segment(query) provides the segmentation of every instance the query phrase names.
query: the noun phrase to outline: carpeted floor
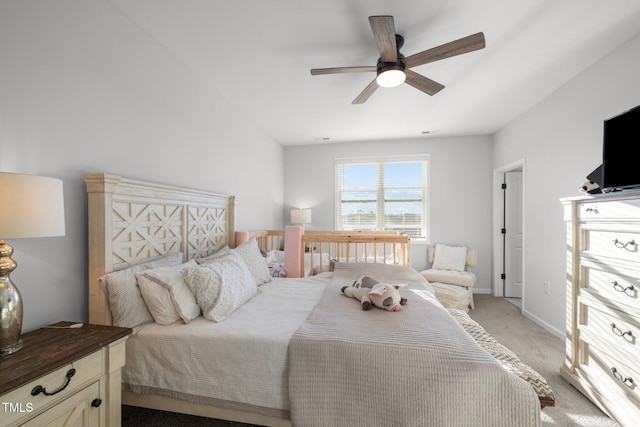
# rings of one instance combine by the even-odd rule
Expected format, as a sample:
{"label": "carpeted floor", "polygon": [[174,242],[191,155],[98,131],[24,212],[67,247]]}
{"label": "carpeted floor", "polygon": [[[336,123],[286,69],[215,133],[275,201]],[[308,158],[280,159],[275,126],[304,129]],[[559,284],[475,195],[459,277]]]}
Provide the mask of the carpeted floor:
{"label": "carpeted floor", "polygon": [[[564,359],[564,342],[530,320],[521,315],[518,307],[501,298],[496,298],[489,295],[475,295],[474,299],[476,308],[470,312],[471,317],[479,323],[500,342],[516,353],[520,359],[543,375],[556,394],[556,407],[546,407],[542,412],[543,427],[617,427],[618,425],[604,414],[587,399],[560,377],[559,369]],[[249,425],[153,410],[123,406],[122,411],[122,427],[193,427],[197,426],[220,427],[248,427]]]}
{"label": "carpeted floor", "polygon": [[196,416],[179,414],[175,413],[134,407],[123,405],[122,410],[122,427],[253,427],[252,425],[228,421],[210,419]]}
{"label": "carpeted floor", "polygon": [[546,379],[556,395],[556,406],[545,408],[542,412],[543,426],[574,427],[612,427],[620,425],[608,417],[579,392],[560,377],[559,370],[565,358],[565,342],[527,318],[521,315],[520,308],[502,298],[498,298],[488,295],[474,295],[475,310],[470,310],[470,316],[484,327],[486,331],[517,355],[522,362],[532,367]]}

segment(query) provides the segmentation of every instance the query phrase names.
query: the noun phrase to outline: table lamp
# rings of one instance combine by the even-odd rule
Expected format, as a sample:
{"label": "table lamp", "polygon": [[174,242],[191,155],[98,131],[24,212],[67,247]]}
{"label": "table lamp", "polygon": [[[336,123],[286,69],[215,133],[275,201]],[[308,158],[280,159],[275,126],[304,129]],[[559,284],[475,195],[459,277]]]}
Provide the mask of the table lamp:
{"label": "table lamp", "polygon": [[311,209],[291,209],[291,223],[300,225],[307,224],[311,224]]}
{"label": "table lamp", "polygon": [[0,356],[15,353],[22,348],[21,332],[23,312],[23,306],[21,296],[17,288],[10,279],[10,275],[18,266],[11,258],[14,249],[2,239],[11,239],[56,236],[63,236],[65,232],[63,189],[62,180],[37,176],[0,172]]}

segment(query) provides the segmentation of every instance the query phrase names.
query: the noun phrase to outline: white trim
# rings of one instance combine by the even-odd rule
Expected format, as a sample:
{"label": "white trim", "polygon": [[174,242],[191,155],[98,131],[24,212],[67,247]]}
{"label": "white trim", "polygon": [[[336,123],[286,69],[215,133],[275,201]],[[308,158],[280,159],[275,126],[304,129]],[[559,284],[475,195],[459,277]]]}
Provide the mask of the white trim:
{"label": "white trim", "polygon": [[502,226],[501,222],[503,214],[502,211],[503,206],[502,191],[503,175],[507,172],[522,169],[522,211],[523,247],[522,256],[523,282],[522,313],[525,309],[526,281],[526,227],[525,223],[526,191],[526,174],[525,159],[521,159],[497,168],[493,170],[493,216],[492,239],[492,291],[494,296],[499,297],[503,297],[502,281],[501,277],[502,269],[502,236],[501,232]]}
{"label": "white trim", "polygon": [[551,325],[539,317],[536,316],[527,310],[522,310],[522,314],[543,328],[557,337],[564,341],[566,337],[566,334],[564,330],[561,331],[555,328]]}

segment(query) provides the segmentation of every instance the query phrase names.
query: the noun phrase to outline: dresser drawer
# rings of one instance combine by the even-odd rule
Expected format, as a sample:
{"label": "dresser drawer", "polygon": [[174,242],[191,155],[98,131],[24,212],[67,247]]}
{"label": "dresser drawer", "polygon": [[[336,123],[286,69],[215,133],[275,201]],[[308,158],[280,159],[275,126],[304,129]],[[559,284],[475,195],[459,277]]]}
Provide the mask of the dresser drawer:
{"label": "dresser drawer", "polygon": [[[622,274],[617,273],[617,268],[611,268],[610,271],[604,271],[611,266],[583,263],[584,288],[590,292],[599,296],[602,300],[607,301],[616,306],[621,304],[640,311],[640,279]],[[628,271],[624,271],[629,274],[633,274],[636,272]]]}
{"label": "dresser drawer", "polygon": [[640,217],[640,199],[637,199],[601,201],[596,200],[582,203],[578,205],[577,215],[579,219],[588,220],[621,220],[626,221],[635,219],[637,221]]}
{"label": "dresser drawer", "polygon": [[622,362],[602,352],[597,348],[590,346],[590,355],[587,365],[582,365],[579,369],[586,378],[586,382],[600,397],[600,401],[605,402],[605,409],[616,414],[616,421],[625,426],[635,426],[640,418],[640,388],[638,383],[640,376],[637,370]]}
{"label": "dresser drawer", "polygon": [[640,404],[640,389],[639,385],[640,378],[640,374],[634,361],[626,359],[625,360],[610,353],[603,351],[597,346],[590,345],[589,364],[590,369],[598,373],[598,378],[606,382],[607,386],[604,390],[616,391],[625,396],[633,396],[636,410]]}
{"label": "dresser drawer", "polygon": [[637,341],[640,336],[640,328],[636,322],[621,312],[611,309],[605,311],[601,311],[593,307],[587,306],[586,322],[581,328],[581,330],[587,329],[588,333],[602,341],[607,348],[622,354],[627,354],[631,360],[640,360],[640,343]]}
{"label": "dresser drawer", "polygon": [[586,227],[582,230],[584,236],[582,249],[587,252],[592,256],[599,257],[604,257],[640,263],[640,232],[634,231],[628,231],[624,229],[610,229],[590,228]]}
{"label": "dresser drawer", "polygon": [[[88,385],[100,379],[103,365],[103,351],[98,351],[77,361],[56,370],[24,385],[2,396],[2,401],[16,406],[16,411],[8,410],[3,413],[2,422],[9,425],[31,413],[38,413],[62,401]],[[46,395],[41,391],[35,395],[32,394],[37,387],[42,387],[46,393],[57,393],[50,395]],[[68,377],[70,369],[75,370],[72,376]]]}

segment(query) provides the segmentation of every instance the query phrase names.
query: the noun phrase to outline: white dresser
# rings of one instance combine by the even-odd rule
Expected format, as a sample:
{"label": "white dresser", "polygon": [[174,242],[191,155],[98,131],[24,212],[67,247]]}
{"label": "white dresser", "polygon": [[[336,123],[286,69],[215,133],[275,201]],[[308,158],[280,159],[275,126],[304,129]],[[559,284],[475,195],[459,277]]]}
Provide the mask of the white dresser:
{"label": "white dresser", "polygon": [[560,374],[609,415],[624,426],[640,426],[640,191],[625,191],[590,196],[562,199],[567,232],[566,359]]}

